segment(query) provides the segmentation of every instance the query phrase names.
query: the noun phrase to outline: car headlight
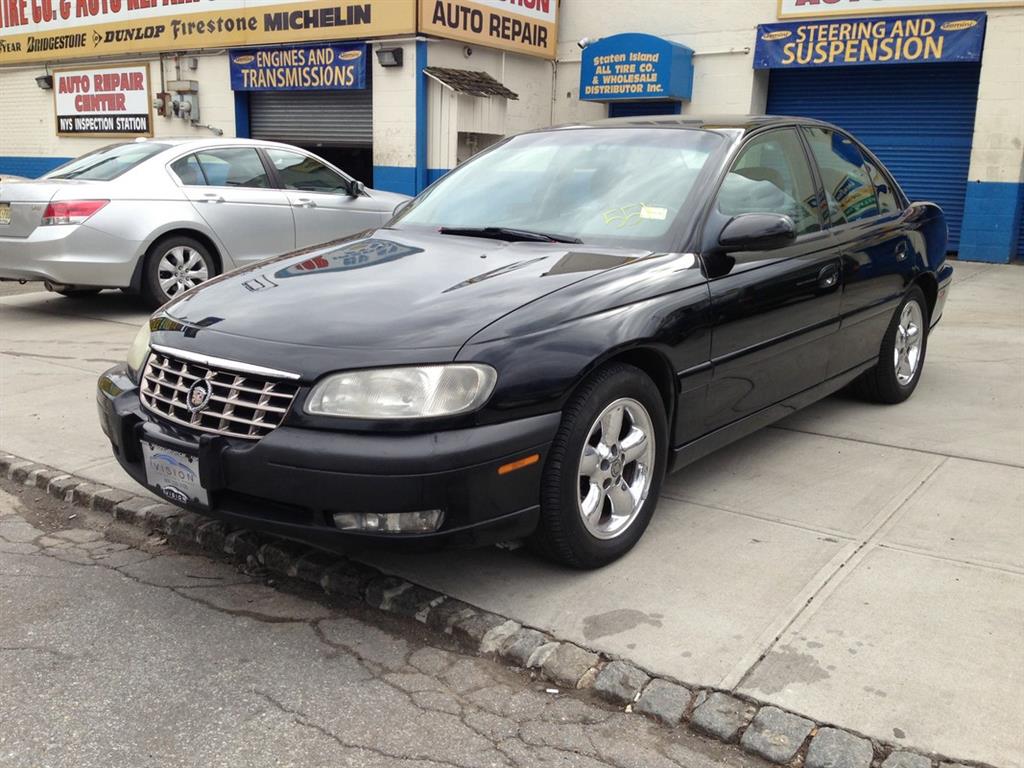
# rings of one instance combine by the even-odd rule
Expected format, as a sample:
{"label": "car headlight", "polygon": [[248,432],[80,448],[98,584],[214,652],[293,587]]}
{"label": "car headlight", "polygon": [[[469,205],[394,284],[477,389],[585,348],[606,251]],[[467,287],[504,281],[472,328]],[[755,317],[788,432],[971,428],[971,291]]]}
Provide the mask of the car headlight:
{"label": "car headlight", "polygon": [[497,377],[495,369],[485,365],[466,363],[349,371],[327,376],[314,386],[304,408],[310,414],[361,419],[405,419],[447,416],[470,412],[480,407],[492,393]]}
{"label": "car headlight", "polygon": [[144,363],[149,350],[150,340],[150,323],[148,319],[138,331],[129,349],[127,357],[127,365],[132,376],[136,379]]}

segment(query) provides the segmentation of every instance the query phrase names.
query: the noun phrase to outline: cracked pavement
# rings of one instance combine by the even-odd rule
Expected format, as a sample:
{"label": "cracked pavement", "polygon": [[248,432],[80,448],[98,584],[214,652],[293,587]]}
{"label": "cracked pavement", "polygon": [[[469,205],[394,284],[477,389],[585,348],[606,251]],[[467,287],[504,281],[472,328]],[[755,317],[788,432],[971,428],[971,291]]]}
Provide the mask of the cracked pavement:
{"label": "cracked pavement", "polygon": [[169,549],[163,542],[100,515],[68,517],[74,511],[33,489],[12,487],[0,494],[0,766],[102,768],[161,766],[318,766],[483,768],[490,766],[593,768],[604,766],[651,768],[763,765],[736,750],[620,712],[580,694],[549,693],[545,683],[492,662],[430,644],[442,640],[413,622],[380,615],[354,604],[328,602],[297,584],[276,584],[232,565]]}

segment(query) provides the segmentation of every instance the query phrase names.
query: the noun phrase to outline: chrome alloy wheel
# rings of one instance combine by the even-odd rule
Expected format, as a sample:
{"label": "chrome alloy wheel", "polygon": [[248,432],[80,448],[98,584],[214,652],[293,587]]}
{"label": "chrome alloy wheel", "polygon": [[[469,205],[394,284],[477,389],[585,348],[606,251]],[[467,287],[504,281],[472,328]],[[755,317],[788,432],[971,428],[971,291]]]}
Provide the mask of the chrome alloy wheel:
{"label": "chrome alloy wheel", "polygon": [[633,398],[620,398],[608,405],[593,424],[584,445],[579,462],[578,509],[586,529],[598,539],[612,539],[623,533],[637,517],[650,491],[656,454],[655,435],[652,419],[643,405]]}
{"label": "chrome alloy wheel", "polygon": [[160,286],[164,293],[169,297],[174,297],[191,288],[195,287],[209,278],[208,268],[201,254],[193,248],[183,245],[170,248],[160,259],[157,273]]}
{"label": "chrome alloy wheel", "polygon": [[924,330],[923,312],[918,302],[911,300],[904,307],[901,313],[894,343],[894,364],[897,381],[902,386],[907,386],[912,382],[920,364]]}

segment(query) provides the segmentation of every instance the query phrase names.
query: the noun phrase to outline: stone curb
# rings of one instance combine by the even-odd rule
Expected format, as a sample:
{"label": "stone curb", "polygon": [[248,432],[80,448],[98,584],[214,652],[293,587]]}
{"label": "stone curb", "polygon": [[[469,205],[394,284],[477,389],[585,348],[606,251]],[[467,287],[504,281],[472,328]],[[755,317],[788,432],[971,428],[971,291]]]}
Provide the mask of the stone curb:
{"label": "stone curb", "polygon": [[801,716],[732,692],[688,685],[655,676],[626,660],[614,659],[434,591],[381,572],[369,566],[301,544],[248,530],[228,530],[224,524],[158,501],[99,484],[0,451],[0,475],[14,482],[43,490],[53,498],[105,514],[171,540],[195,546],[212,555],[259,567],[277,576],[294,578],[319,586],[327,595],[358,600],[378,610],[413,619],[453,638],[468,652],[493,657],[567,689],[589,689],[608,702],[648,717],[668,727],[685,726],[700,735],[733,744],[775,764],[819,768],[995,768],[983,763],[952,760],[946,756],[920,754]]}

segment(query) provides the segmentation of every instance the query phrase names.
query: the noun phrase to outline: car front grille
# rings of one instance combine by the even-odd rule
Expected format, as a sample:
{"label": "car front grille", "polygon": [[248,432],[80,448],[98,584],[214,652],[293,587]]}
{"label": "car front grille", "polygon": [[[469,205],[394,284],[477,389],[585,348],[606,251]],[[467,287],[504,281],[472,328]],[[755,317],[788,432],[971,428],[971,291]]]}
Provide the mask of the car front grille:
{"label": "car front grille", "polygon": [[[172,422],[200,431],[254,440],[260,439],[281,424],[298,390],[296,382],[243,370],[240,364],[238,370],[186,359],[154,349],[147,360],[140,389],[140,399],[146,409]],[[202,389],[210,393],[205,407],[194,412],[189,406],[190,392],[199,381],[206,382]]]}

